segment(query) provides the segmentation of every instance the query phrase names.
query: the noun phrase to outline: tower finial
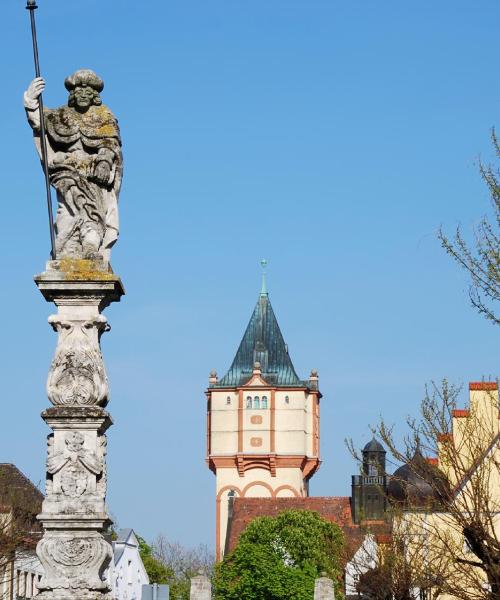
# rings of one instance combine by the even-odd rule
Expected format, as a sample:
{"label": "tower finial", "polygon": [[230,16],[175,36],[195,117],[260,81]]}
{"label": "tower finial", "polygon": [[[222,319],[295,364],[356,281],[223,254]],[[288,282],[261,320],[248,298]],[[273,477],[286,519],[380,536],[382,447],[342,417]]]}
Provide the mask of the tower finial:
{"label": "tower finial", "polygon": [[261,259],[260,263],[263,271],[262,274],[262,283],[260,296],[267,296],[268,294],[266,280],[266,269],[268,262],[266,259]]}

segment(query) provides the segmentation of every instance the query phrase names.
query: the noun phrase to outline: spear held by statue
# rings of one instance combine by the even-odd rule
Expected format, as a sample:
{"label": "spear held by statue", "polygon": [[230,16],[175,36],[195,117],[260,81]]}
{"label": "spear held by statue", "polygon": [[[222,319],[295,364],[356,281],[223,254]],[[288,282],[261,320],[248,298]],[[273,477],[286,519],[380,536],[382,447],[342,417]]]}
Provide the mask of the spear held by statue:
{"label": "spear held by statue", "polygon": [[[45,132],[44,111],[42,96],[41,93],[38,99],[39,105],[41,145],[41,155],[45,181],[46,195],[49,222],[49,226],[51,245],[51,259],[56,260],[56,254],[54,224],[48,165],[47,150],[47,145]],[[26,9],[29,11],[30,17],[33,51],[36,79],[41,77],[39,61],[35,15],[35,11],[38,7],[35,0],[27,0]]]}

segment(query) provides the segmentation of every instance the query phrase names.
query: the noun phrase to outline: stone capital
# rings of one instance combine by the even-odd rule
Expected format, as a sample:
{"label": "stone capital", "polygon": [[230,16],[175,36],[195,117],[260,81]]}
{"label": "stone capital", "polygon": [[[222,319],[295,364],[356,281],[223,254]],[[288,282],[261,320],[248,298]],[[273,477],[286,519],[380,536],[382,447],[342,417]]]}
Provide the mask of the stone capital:
{"label": "stone capital", "polygon": [[55,431],[61,429],[90,430],[97,431],[97,433],[102,434],[111,426],[113,422],[109,412],[98,406],[54,406],[43,411],[41,415],[42,419]]}
{"label": "stone capital", "polygon": [[44,297],[49,302],[54,302],[59,308],[77,306],[81,309],[86,306],[96,307],[101,311],[113,302],[118,302],[125,293],[121,280],[112,270],[109,263],[101,260],[79,259],[61,259],[63,260],[48,261],[44,272],[34,277],[35,283]]}

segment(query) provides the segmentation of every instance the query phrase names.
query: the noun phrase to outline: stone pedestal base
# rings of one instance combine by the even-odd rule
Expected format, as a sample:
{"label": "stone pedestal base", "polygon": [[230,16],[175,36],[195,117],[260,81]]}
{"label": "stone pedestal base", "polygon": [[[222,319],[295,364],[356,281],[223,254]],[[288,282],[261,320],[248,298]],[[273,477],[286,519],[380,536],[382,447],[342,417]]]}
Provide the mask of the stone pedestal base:
{"label": "stone pedestal base", "polygon": [[49,322],[58,335],[56,352],[50,368],[47,383],[47,395],[54,406],[42,412],[42,417],[53,432],[48,437],[46,488],[46,496],[38,519],[42,522],[45,532],[37,547],[37,554],[46,572],[39,585],[39,600],[108,600],[110,589],[105,579],[105,572],[112,558],[111,545],[103,538],[103,532],[110,524],[105,501],[107,487],[106,464],[107,439],[105,433],[112,422],[109,413],[104,409],[109,399],[109,387],[100,348],[100,334],[108,330],[107,321],[101,311],[112,302],[118,301],[124,292],[119,278],[115,276],[107,264],[101,261],[81,260],[49,261],[46,271],[35,278],[35,282],[47,301],[54,302],[59,312],[49,318]]}
{"label": "stone pedestal base", "polygon": [[314,600],[335,600],[333,581],[324,576],[315,580],[314,596]]}
{"label": "stone pedestal base", "polygon": [[195,577],[191,578],[190,596],[190,600],[211,600],[211,586],[210,579],[201,572]]}

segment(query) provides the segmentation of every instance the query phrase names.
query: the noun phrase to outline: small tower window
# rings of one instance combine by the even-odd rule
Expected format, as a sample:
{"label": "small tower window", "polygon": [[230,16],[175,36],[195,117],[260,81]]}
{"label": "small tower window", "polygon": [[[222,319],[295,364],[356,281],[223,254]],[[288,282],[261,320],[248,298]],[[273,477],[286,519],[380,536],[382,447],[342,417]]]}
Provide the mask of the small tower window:
{"label": "small tower window", "polygon": [[369,473],[368,472],[369,476],[376,476],[378,475],[378,471],[377,468],[374,464],[370,464],[368,469]]}
{"label": "small tower window", "polygon": [[285,403],[288,404],[289,404],[289,396],[287,396],[289,395],[285,396]]}
{"label": "small tower window", "polygon": [[231,403],[231,397],[229,396],[227,396],[226,403],[228,405],[232,404]]}
{"label": "small tower window", "polygon": [[268,407],[268,401],[267,396],[263,396],[261,402],[261,408],[263,409],[267,409]]}
{"label": "small tower window", "polygon": [[246,401],[246,407],[247,409],[252,408],[252,398],[251,396],[247,396]]}
{"label": "small tower window", "polygon": [[255,409],[259,409],[260,407],[260,400],[258,396],[255,396],[253,402],[253,408]]}

